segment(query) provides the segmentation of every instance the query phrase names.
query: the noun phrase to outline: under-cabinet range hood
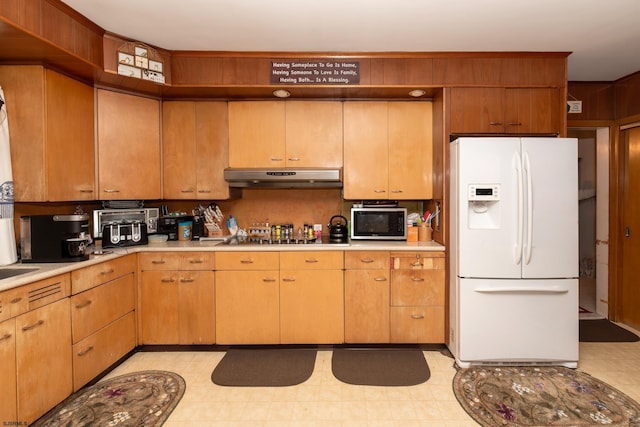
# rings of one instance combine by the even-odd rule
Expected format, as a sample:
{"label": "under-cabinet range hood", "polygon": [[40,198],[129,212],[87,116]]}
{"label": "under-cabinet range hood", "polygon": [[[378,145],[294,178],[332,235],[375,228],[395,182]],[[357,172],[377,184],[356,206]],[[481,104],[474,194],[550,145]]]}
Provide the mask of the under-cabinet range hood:
{"label": "under-cabinet range hood", "polygon": [[342,170],[339,168],[277,168],[273,169],[251,168],[240,169],[232,168],[224,169],[224,178],[228,182],[230,187],[249,188],[342,188]]}

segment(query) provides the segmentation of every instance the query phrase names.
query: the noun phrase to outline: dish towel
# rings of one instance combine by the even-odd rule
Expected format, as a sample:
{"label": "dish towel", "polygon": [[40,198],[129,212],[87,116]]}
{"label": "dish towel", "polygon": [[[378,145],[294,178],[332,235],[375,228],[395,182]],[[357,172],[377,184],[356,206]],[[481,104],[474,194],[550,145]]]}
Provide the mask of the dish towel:
{"label": "dish towel", "polygon": [[14,227],[14,193],[12,173],[9,132],[8,118],[3,89],[0,86],[0,266],[5,265],[12,264],[17,261],[17,254]]}

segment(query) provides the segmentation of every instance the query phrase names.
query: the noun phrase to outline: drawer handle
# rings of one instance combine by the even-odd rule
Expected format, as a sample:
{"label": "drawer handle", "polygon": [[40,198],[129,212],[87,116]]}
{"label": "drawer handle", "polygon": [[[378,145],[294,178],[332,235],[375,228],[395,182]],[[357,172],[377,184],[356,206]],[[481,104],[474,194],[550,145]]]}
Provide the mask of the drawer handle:
{"label": "drawer handle", "polygon": [[180,279],[180,282],[183,283],[191,283],[195,281],[194,279]]}
{"label": "drawer handle", "polygon": [[201,264],[205,262],[201,259],[191,259],[189,262],[192,264]]}
{"label": "drawer handle", "polygon": [[318,259],[314,258],[310,259],[305,259],[305,262],[308,263],[318,263],[319,261]]}
{"label": "drawer handle", "polygon": [[151,263],[154,264],[164,264],[167,262],[164,260],[152,260]]}
{"label": "drawer handle", "polygon": [[424,315],[418,314],[412,314],[411,317],[413,319],[424,319]]}
{"label": "drawer handle", "polygon": [[302,160],[298,157],[291,157],[287,159],[290,161],[298,161]]}
{"label": "drawer handle", "polygon": [[374,193],[384,193],[387,191],[383,189],[376,189],[375,188]]}
{"label": "drawer handle", "polygon": [[92,346],[90,346],[85,349],[77,353],[78,356],[83,356],[87,354],[93,350],[95,348]]}
{"label": "drawer handle", "polygon": [[111,269],[104,271],[101,272],[102,275],[106,275],[110,274],[114,272],[114,270],[112,267]]}
{"label": "drawer handle", "polygon": [[118,189],[104,189],[103,191],[106,193],[118,193],[121,191]]}
{"label": "drawer handle", "polygon": [[375,280],[374,281],[380,282],[388,280],[385,278],[387,277],[377,277],[373,279]]}
{"label": "drawer handle", "polygon": [[192,189],[183,189],[182,188],[181,193],[192,193],[195,191]]}
{"label": "drawer handle", "polygon": [[401,193],[404,191],[400,189],[395,189],[390,191],[392,192],[390,193]]}
{"label": "drawer handle", "polygon": [[509,126],[520,126],[523,124],[519,122],[512,122],[507,124]]}
{"label": "drawer handle", "polygon": [[161,281],[163,283],[171,283],[175,282],[175,279],[171,278],[162,278]]}
{"label": "drawer handle", "polygon": [[423,282],[424,280],[424,278],[412,276],[411,279],[414,282]]}
{"label": "drawer handle", "polygon": [[15,304],[21,301],[22,299],[22,297],[17,297],[13,299],[9,302],[12,304]]}
{"label": "drawer handle", "polygon": [[282,161],[285,159],[281,157],[271,157],[270,160],[273,161]]}
{"label": "drawer handle", "polygon": [[286,277],[282,279],[284,283],[285,282],[292,282],[296,281],[296,278],[294,277]]}
{"label": "drawer handle", "polygon": [[89,189],[82,189],[78,191],[81,193],[93,193],[93,190]]}
{"label": "drawer handle", "polygon": [[78,309],[86,307],[92,304],[92,301],[90,300],[88,300],[82,303],[77,304],[75,307]]}
{"label": "drawer handle", "polygon": [[0,342],[3,341],[10,339],[12,336],[13,335],[9,333],[5,333],[4,335],[0,337]]}
{"label": "drawer handle", "polygon": [[277,280],[274,278],[263,278],[263,282],[274,282]]}
{"label": "drawer handle", "polygon": [[207,189],[206,190],[202,189],[204,190],[198,190],[198,193],[211,193],[211,190]]}
{"label": "drawer handle", "polygon": [[239,263],[244,264],[251,264],[255,262],[251,259],[243,259],[239,261],[241,262]]}
{"label": "drawer handle", "polygon": [[413,267],[421,267],[424,265],[419,261],[417,261],[410,264]]}
{"label": "drawer handle", "polygon": [[373,259],[369,258],[365,258],[361,259],[361,262],[364,263],[373,263],[374,261]]}
{"label": "drawer handle", "polygon": [[38,320],[36,323],[22,327],[23,332],[24,331],[28,331],[33,329],[44,324],[45,323],[44,320]]}

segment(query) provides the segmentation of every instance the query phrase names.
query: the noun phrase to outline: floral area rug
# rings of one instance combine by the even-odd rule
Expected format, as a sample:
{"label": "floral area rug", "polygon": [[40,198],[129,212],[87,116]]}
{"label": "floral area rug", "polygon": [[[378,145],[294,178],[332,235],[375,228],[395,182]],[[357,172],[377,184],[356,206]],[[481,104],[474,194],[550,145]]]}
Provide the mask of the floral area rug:
{"label": "floral area rug", "polygon": [[453,381],[453,387],[456,398],[471,417],[483,426],[489,427],[500,426],[506,427],[527,426],[592,426],[597,425],[620,426],[640,426],[640,405],[618,390],[597,379],[579,371],[561,367],[488,367],[484,366],[458,370]]}
{"label": "floral area rug", "polygon": [[65,426],[69,427],[86,426],[161,426],[175,408],[185,392],[185,382],[183,378],[175,373],[164,371],[143,371],[112,378],[82,389],[72,395],[33,424],[31,426]]}

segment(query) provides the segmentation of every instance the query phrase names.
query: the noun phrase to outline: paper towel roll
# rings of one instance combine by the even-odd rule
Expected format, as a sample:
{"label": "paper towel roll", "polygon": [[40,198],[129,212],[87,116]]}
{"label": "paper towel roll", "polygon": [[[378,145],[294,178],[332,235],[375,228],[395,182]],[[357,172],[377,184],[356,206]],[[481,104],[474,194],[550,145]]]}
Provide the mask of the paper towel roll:
{"label": "paper towel roll", "polygon": [[17,260],[17,254],[13,219],[14,213],[14,197],[9,133],[7,110],[5,103],[4,92],[0,86],[0,265],[14,264]]}

